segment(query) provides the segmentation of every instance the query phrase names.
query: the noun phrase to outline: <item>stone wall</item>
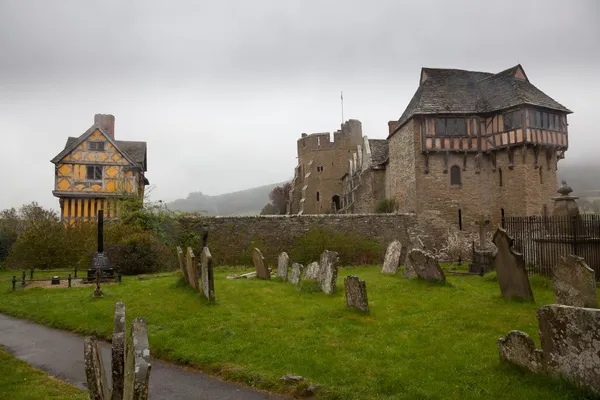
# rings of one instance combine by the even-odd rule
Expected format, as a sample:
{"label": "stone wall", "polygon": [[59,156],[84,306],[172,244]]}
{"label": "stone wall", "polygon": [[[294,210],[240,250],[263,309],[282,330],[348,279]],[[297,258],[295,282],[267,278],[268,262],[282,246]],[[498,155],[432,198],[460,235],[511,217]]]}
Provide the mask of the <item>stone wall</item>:
{"label": "stone wall", "polygon": [[417,212],[417,195],[416,156],[421,152],[416,150],[420,145],[417,136],[420,132],[420,123],[418,118],[413,118],[404,125],[401,129],[388,139],[389,147],[389,161],[386,172],[385,187],[386,197],[395,199],[399,207],[399,212]]}
{"label": "stone wall", "polygon": [[[203,225],[209,228],[208,246],[213,256],[214,265],[251,265],[251,252],[254,247],[260,248],[270,266],[276,265],[276,259],[280,252],[285,251],[292,255],[298,250],[302,251],[311,249],[297,249],[299,245],[310,246],[314,242],[307,241],[307,236],[311,230],[320,230],[339,235],[337,241],[333,246],[345,247],[341,249],[333,248],[329,249],[348,255],[345,260],[341,255],[341,265],[353,264],[359,259],[351,259],[364,243],[371,243],[370,249],[375,251],[368,260],[360,259],[360,262],[376,264],[382,263],[385,249],[390,242],[397,239],[403,244],[403,254],[409,245],[411,237],[419,232],[416,216],[412,214],[339,214],[335,215],[311,215],[236,217],[207,217],[183,219],[182,223],[186,229],[199,230]],[[315,245],[320,245],[321,240],[317,239]],[[348,240],[340,239],[340,234]],[[292,259],[293,262],[302,261]]]}

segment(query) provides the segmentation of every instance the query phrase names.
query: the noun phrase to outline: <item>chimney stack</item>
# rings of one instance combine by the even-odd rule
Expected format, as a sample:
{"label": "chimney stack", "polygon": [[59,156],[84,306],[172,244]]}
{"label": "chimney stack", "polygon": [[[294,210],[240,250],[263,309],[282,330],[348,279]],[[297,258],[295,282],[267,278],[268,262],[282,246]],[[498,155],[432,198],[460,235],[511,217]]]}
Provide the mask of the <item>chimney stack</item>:
{"label": "chimney stack", "polygon": [[390,136],[393,132],[396,126],[398,121],[388,121],[388,127]]}
{"label": "chimney stack", "polygon": [[94,121],[95,124],[100,125],[110,138],[114,140],[115,139],[114,135],[115,117],[110,114],[95,114]]}

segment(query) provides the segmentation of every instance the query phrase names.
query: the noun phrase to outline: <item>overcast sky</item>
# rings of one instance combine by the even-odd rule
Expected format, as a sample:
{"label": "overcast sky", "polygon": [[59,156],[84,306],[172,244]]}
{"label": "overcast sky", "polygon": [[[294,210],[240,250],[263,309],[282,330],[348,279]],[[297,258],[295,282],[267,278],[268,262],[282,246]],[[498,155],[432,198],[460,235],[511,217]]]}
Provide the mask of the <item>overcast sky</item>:
{"label": "overcast sky", "polygon": [[67,136],[79,136],[92,125],[95,112],[116,115],[115,138],[122,140],[145,140],[148,145],[148,178],[155,187],[151,198],[168,201],[186,196],[190,191],[219,194],[290,179],[296,164],[296,141],[302,133],[333,131],[341,124],[340,91],[344,90],[344,117],[362,120],[364,133],[371,138],[386,138],[388,120],[398,119],[417,87],[422,66],[498,72],[521,62],[531,82],[574,112],[569,118],[570,147],[563,163],[597,158],[599,149],[600,49],[600,10],[598,1],[432,1],[404,2],[396,0],[340,1],[314,0],[162,1],[0,0],[0,209],[33,201],[58,209],[58,200],[52,196],[55,168],[49,161],[63,149]]}

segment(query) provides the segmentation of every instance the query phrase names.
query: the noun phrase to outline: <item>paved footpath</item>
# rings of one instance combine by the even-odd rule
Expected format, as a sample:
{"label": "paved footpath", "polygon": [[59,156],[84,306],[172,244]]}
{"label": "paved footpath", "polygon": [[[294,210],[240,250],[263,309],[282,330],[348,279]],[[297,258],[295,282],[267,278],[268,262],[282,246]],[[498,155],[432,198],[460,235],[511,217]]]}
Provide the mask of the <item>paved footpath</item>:
{"label": "paved footpath", "polygon": [[[60,379],[83,389],[87,388],[84,367],[83,338],[74,334],[45,327],[28,321],[16,319],[0,314],[0,344],[18,358]],[[150,399],[155,400],[170,399],[185,400],[192,399],[214,400],[246,399],[251,400],[280,399],[284,398],[255,391],[194,372],[186,370],[178,366],[152,359],[152,369],[150,379]],[[108,379],[110,379],[110,345],[102,342],[102,352]]]}

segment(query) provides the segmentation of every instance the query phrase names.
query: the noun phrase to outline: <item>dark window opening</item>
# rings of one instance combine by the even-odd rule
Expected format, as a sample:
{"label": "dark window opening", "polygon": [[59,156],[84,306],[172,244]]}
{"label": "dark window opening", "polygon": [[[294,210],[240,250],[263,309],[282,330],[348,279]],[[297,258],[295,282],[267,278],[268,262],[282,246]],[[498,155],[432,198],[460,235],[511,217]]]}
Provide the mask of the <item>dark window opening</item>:
{"label": "dark window opening", "polygon": [[510,112],[504,114],[503,119],[504,130],[509,130],[519,128],[523,125],[521,123],[522,117],[522,113],[521,109],[516,111]]}
{"label": "dark window opening", "polygon": [[502,187],[503,185],[503,180],[502,169],[500,168],[498,169],[499,175],[499,186]]}
{"label": "dark window opening", "polygon": [[462,230],[462,211],[460,208],[458,211],[458,216],[459,230],[463,231]]}
{"label": "dark window opening", "polygon": [[540,184],[543,184],[543,173],[541,165],[539,168],[539,178]]}
{"label": "dark window opening", "polygon": [[450,173],[451,185],[461,185],[461,172],[459,167],[455,165],[451,167]]}
{"label": "dark window opening", "polygon": [[505,212],[504,208],[501,208],[501,225],[504,230],[505,227]]}
{"label": "dark window opening", "polygon": [[340,196],[336,195],[335,194],[332,198],[332,203],[334,206],[334,211],[340,210]]}
{"label": "dark window opening", "polygon": [[103,142],[95,142],[91,141],[89,142],[88,143],[88,150],[93,151],[104,151],[105,149],[105,143]]}
{"label": "dark window opening", "polygon": [[437,118],[436,123],[436,131],[437,135],[445,136],[449,136],[466,135],[466,119],[462,118]]}
{"label": "dark window opening", "polygon": [[318,192],[316,192],[316,200],[317,202],[320,201],[320,193]]}
{"label": "dark window opening", "polygon": [[103,167],[101,166],[87,166],[86,171],[86,179],[89,180],[102,180],[102,171]]}

